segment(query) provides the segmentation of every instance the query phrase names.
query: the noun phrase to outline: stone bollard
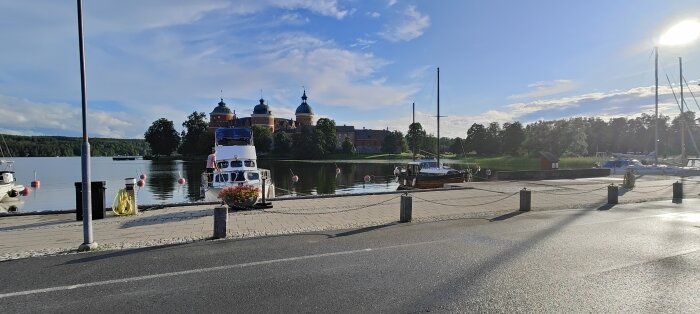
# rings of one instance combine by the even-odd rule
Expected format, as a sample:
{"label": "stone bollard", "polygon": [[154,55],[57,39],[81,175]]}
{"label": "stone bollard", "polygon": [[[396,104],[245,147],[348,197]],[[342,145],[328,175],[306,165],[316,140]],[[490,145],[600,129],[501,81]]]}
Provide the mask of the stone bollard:
{"label": "stone bollard", "polygon": [[673,183],[673,199],[680,200],[678,199],[683,199],[683,184],[680,182],[677,182]]}
{"label": "stone bollard", "polygon": [[412,221],[412,197],[408,195],[403,195],[401,196],[400,207],[400,218],[399,222],[403,223]]}
{"label": "stone bollard", "polygon": [[227,234],[228,214],[228,206],[221,206],[214,209],[214,219],[213,238],[216,239],[226,238]]}
{"label": "stone bollard", "polygon": [[519,210],[522,211],[530,211],[531,209],[531,191],[526,189],[527,188],[523,188],[520,192],[520,206]]}
{"label": "stone bollard", "polygon": [[618,204],[618,200],[619,190],[618,186],[612,184],[608,186],[608,199],[607,204]]}
{"label": "stone bollard", "polygon": [[138,204],[134,187],[137,181],[133,178],[125,178],[125,188],[128,195],[130,199],[133,199],[134,209],[134,214],[138,214]]}

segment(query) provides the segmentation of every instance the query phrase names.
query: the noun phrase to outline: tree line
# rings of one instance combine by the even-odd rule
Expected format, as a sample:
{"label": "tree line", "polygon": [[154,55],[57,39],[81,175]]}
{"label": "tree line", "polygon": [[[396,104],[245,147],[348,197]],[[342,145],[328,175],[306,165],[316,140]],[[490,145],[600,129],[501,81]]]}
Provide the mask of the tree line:
{"label": "tree line", "polygon": [[[5,156],[18,157],[52,157],[81,156],[82,137],[48,136],[31,136],[3,135],[5,143],[1,143]],[[89,138],[91,156],[142,155],[146,147],[145,141],[140,139]]]}
{"label": "tree line", "polygon": [[[542,120],[525,125],[517,121],[500,124],[496,122],[485,124],[474,123],[465,131],[465,137],[440,138],[440,151],[454,153],[458,155],[535,155],[542,150],[563,156],[594,156],[598,152],[618,152],[651,153],[654,148],[655,116],[644,114],[634,118],[617,117],[606,120],[595,117],[579,117],[555,120]],[[355,154],[356,150],[350,138],[342,139],[339,146],[333,119],[320,118],[314,127],[302,127],[291,133],[280,131],[273,134],[269,128],[261,126],[252,126],[256,150],[260,153],[306,159],[316,159],[338,154],[348,156]],[[209,131],[204,112],[193,112],[182,125],[185,130],[177,132],[172,121],[162,118],[153,122],[144,135],[146,141],[155,155],[169,155],[176,151],[182,155],[207,155],[214,143],[213,134]],[[700,138],[700,128],[694,112],[689,111],[672,119],[662,115],[658,120],[659,156],[680,154],[680,140],[681,120],[687,125],[688,152],[694,151],[693,138]],[[399,131],[388,132],[380,151],[386,153],[400,153],[410,151],[425,155],[437,154],[437,138],[423,129],[421,123],[412,123],[406,135]]]}

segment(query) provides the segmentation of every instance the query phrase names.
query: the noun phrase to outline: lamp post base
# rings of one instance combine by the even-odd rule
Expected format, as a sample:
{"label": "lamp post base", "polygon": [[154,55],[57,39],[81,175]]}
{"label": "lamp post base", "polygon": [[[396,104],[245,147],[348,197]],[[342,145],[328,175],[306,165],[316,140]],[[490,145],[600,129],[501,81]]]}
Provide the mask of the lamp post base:
{"label": "lamp post base", "polygon": [[78,251],[80,252],[93,251],[97,249],[98,247],[98,246],[97,242],[94,242],[90,243],[84,243],[79,246]]}

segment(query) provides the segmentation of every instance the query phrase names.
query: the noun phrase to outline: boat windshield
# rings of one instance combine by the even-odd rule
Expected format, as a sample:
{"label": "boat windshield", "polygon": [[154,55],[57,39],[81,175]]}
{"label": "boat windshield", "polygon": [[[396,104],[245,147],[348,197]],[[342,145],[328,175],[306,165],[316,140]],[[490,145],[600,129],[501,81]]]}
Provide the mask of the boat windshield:
{"label": "boat windshield", "polygon": [[422,162],[421,164],[421,168],[425,169],[426,168],[438,168],[438,163],[436,162]]}
{"label": "boat windshield", "polygon": [[216,144],[224,146],[245,145],[252,145],[252,130],[245,128],[220,128],[216,130],[215,135]]}

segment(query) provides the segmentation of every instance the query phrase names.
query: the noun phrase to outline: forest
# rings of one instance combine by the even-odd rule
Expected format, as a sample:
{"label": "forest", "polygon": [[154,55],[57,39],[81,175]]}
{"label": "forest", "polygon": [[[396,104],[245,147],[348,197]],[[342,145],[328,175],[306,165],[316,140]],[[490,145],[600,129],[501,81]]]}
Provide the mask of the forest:
{"label": "forest", "polygon": [[[29,136],[3,135],[4,143],[0,143],[0,145],[3,149],[3,154],[7,157],[52,157],[81,156],[82,137],[48,136]],[[91,156],[114,156],[121,155],[125,156],[142,155],[147,147],[144,140],[139,139],[90,138],[89,140],[91,151]]]}

